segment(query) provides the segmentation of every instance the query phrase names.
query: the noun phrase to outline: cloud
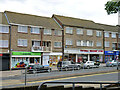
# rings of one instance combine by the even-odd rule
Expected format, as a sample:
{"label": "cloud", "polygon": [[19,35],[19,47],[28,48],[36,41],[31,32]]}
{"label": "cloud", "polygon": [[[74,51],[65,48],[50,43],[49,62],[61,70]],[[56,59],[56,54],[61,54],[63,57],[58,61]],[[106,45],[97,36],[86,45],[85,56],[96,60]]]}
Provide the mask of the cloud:
{"label": "cloud", "polygon": [[23,13],[33,14],[43,16],[47,16],[51,17],[53,13],[54,14],[64,15],[66,16],[79,18],[84,19],[88,19],[92,20],[96,22],[114,25],[116,25],[118,21],[117,20],[117,14],[111,15],[107,15],[107,14],[104,8],[105,8],[105,3],[109,0],[0,0],[0,6],[1,11],[7,10],[12,11]]}

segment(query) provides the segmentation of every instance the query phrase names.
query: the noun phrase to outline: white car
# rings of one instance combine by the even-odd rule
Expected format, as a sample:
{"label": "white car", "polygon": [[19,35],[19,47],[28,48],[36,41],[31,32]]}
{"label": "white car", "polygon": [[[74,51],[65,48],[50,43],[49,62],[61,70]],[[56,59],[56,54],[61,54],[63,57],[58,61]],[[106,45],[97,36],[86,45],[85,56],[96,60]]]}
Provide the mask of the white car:
{"label": "white car", "polygon": [[88,61],[85,63],[83,63],[83,68],[87,68],[87,69],[95,67],[99,67],[97,64],[96,66],[94,61]]}

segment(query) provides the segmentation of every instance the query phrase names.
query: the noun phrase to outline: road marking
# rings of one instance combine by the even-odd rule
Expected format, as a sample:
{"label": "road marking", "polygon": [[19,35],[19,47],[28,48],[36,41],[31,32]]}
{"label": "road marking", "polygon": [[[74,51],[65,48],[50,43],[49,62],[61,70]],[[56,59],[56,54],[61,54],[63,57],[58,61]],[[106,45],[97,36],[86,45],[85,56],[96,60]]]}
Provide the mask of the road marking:
{"label": "road marking", "polygon": [[[36,83],[45,82],[54,81],[61,80],[70,79],[83,77],[87,77],[101,75],[108,74],[119,73],[117,72],[111,72],[107,73],[103,73],[95,74],[87,75],[79,76],[75,76],[71,77],[73,76],[64,78],[54,79],[45,80],[37,81],[31,81],[27,82],[27,84]],[[23,83],[18,83],[14,84],[10,83],[12,84],[0,85],[0,87],[3,86],[13,85],[20,84],[25,84]]]}

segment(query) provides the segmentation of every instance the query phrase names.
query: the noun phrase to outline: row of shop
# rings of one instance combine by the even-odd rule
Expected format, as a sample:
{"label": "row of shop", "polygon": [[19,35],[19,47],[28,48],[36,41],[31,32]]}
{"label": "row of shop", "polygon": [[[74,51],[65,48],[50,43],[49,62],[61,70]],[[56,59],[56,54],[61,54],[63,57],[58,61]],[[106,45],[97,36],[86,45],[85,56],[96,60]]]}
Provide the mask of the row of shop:
{"label": "row of shop", "polygon": [[[3,54],[0,54],[0,57],[2,57],[2,62],[4,62],[4,67],[1,68],[5,68],[5,66],[7,70],[9,66],[11,69],[22,68],[23,68],[31,64],[35,64],[39,63],[45,66],[51,66],[49,67],[56,66],[59,60],[60,62],[62,59],[62,53],[60,52],[43,53],[42,54],[39,52],[12,52],[11,60],[11,62],[9,57],[4,55],[4,59],[3,56]],[[76,49],[70,50],[72,49],[66,49],[68,50],[65,49],[64,61],[66,58],[66,60],[70,60],[74,62],[79,62],[77,63],[88,61],[95,61],[99,60],[101,62],[105,62],[109,60],[117,60],[119,55],[119,51],[105,51],[105,52],[102,50],[80,50]],[[105,54],[105,59],[103,59],[103,54]],[[5,63],[6,61],[6,65]]]}

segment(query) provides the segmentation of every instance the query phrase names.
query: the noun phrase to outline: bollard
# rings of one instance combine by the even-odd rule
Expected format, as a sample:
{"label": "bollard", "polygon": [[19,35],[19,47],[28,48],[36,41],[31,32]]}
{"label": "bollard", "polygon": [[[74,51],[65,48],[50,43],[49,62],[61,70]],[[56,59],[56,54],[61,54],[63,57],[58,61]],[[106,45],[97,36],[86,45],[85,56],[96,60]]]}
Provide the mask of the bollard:
{"label": "bollard", "polygon": [[26,81],[27,77],[26,79],[27,70],[27,66],[25,69],[25,87],[26,85]]}

